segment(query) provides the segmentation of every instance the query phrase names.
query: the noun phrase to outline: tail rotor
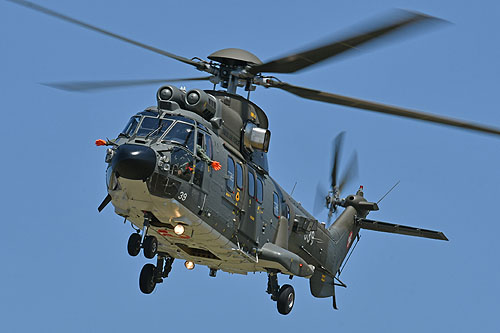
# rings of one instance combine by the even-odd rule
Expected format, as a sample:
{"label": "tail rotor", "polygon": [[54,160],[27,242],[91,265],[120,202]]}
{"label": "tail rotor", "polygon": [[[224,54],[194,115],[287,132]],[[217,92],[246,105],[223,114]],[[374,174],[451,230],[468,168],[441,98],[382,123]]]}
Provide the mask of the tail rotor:
{"label": "tail rotor", "polygon": [[358,161],[356,152],[353,153],[340,179],[338,179],[340,159],[343,147],[343,143],[345,132],[341,132],[335,137],[333,144],[333,152],[330,190],[325,191],[321,184],[318,184],[316,193],[314,209],[314,213],[317,214],[321,212],[321,210],[326,208],[328,211],[328,225],[330,225],[333,215],[333,214],[337,212],[337,207],[342,206],[343,200],[341,196],[342,191],[348,183],[358,176]]}

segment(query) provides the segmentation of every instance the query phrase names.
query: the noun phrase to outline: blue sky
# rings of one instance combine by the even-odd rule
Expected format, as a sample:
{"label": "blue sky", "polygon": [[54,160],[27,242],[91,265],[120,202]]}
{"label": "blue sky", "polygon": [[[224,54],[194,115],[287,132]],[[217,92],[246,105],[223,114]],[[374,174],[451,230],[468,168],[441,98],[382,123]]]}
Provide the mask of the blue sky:
{"label": "blue sky", "polygon": [[[251,332],[265,329],[294,332],[308,329],[349,332],[422,331],[466,332],[479,329],[490,332],[499,330],[500,267],[498,262],[500,223],[498,216],[500,176],[499,137],[491,136],[304,100],[282,91],[259,88],[251,98],[269,114],[271,132],[270,173],[289,192],[297,180],[294,197],[311,210],[318,181],[328,182],[331,142],[339,131],[346,130],[345,163],[351,150],[357,151],[361,169],[357,183],[364,185],[366,198],[376,201],[398,180],[402,182],[380,205],[381,211],[371,214],[371,218],[444,231],[450,243],[363,231],[360,242],[341,278],[349,287],[338,291],[339,311],[332,311],[331,301],[312,298],[307,279],[292,279],[297,294],[295,307],[289,316],[280,316],[266,292],[265,274],[242,276],[219,273],[216,279],[209,278],[206,266],[188,271],[177,261],[169,278],[150,296],[140,294],[137,278],[146,258],[127,256],[126,243],[131,230],[109,207],[99,215],[96,208],[106,195],[104,149],[93,146],[95,139],[116,136],[132,114],[154,104],[157,85],[85,94],[58,91],[37,83],[49,81],[186,77],[200,74],[187,66],[150,52],[62,22],[4,1],[0,1],[0,89],[3,132],[0,197],[3,209],[3,239],[0,246],[2,269],[0,276],[0,327],[1,331],[84,332],[153,330],[197,332],[204,330]],[[231,1],[37,1],[37,3],[96,25],[186,57],[203,57],[225,47],[245,48],[265,61],[346,32],[358,23],[402,7],[446,19],[453,24],[320,65],[298,74],[278,76],[290,83],[487,124],[500,127],[498,100],[500,69],[498,40],[500,5],[499,1],[317,1],[255,1],[246,3]],[[195,83],[186,87],[211,88],[207,83]]]}

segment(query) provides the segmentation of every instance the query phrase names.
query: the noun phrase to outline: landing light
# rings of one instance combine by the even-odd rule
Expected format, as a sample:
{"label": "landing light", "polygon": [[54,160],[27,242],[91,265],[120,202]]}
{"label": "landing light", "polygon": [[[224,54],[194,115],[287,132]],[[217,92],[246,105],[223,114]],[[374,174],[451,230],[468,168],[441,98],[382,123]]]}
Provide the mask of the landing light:
{"label": "landing light", "polygon": [[179,224],[177,224],[174,228],[174,233],[177,235],[182,235],[184,233],[185,229],[183,225]]}
{"label": "landing light", "polygon": [[190,270],[194,269],[195,265],[194,262],[190,261],[186,261],[185,264],[184,264],[187,269]]}

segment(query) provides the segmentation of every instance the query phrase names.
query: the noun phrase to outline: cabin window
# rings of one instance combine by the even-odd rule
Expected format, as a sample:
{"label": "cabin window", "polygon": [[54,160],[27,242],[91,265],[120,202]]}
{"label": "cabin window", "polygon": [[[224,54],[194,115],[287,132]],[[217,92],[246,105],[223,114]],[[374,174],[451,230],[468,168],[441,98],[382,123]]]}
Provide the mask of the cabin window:
{"label": "cabin window", "polygon": [[237,170],[236,174],[236,178],[237,182],[236,183],[238,188],[241,189],[243,188],[243,169],[241,163],[236,163]]}
{"label": "cabin window", "polygon": [[277,193],[275,191],[273,194],[273,214],[277,217],[279,217],[279,197]]}
{"label": "cabin window", "polygon": [[248,174],[248,193],[250,198],[255,198],[255,177],[253,173],[254,172],[249,171]]}
{"label": "cabin window", "polygon": [[209,134],[205,133],[205,147],[206,153],[209,157],[211,160],[213,157],[212,146],[212,142],[211,137]]}
{"label": "cabin window", "polygon": [[235,167],[233,158],[230,156],[228,156],[227,165],[227,176],[226,185],[227,189],[229,192],[233,192],[234,191],[235,179]]}
{"label": "cabin window", "polygon": [[256,198],[259,203],[262,203],[263,201],[263,184],[262,180],[258,177],[257,178],[257,194]]}

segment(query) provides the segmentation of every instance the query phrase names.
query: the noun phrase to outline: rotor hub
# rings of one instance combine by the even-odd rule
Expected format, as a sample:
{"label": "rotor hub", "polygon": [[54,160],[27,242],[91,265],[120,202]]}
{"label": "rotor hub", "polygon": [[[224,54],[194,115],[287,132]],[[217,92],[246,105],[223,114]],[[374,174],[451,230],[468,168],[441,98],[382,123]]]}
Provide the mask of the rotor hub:
{"label": "rotor hub", "polygon": [[259,65],[263,63],[258,57],[251,53],[245,50],[236,48],[227,48],[211,53],[207,58],[214,61],[227,65],[232,66],[245,66],[249,64],[254,65]]}

